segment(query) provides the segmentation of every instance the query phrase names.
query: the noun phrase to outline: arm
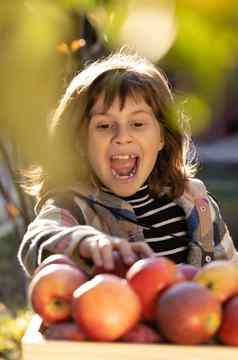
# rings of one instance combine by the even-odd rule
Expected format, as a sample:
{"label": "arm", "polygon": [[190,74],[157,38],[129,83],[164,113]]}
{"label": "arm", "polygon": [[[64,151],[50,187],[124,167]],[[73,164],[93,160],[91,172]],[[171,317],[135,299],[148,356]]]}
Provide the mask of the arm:
{"label": "arm", "polygon": [[[80,224],[67,209],[61,208],[52,204],[46,204],[42,208],[39,214],[29,226],[18,251],[18,258],[23,268],[28,275],[32,275],[35,269],[42,261],[46,257],[51,254],[58,253],[65,254],[72,258],[77,258],[77,250],[79,243],[82,239],[100,234],[100,232],[94,228],[85,224],[82,220]],[[77,231],[77,237],[72,235]],[[80,219],[83,220],[83,215]]]}
{"label": "arm", "polygon": [[87,263],[86,259],[91,259],[97,266],[101,266],[107,269],[113,269],[114,265],[113,260],[112,251],[117,250],[121,253],[123,260],[128,264],[132,264],[137,258],[137,253],[144,257],[151,256],[153,252],[146,243],[141,242],[133,243],[129,243],[128,240],[106,234],[87,224],[80,207],[77,208],[77,213],[71,210],[60,207],[49,201],[42,208],[39,214],[29,226],[18,251],[18,258],[26,273],[30,276],[34,273],[35,268],[41,263],[43,259],[51,254],[58,253],[65,254],[70,257],[76,262],[80,263],[85,270],[90,272],[90,267]]}

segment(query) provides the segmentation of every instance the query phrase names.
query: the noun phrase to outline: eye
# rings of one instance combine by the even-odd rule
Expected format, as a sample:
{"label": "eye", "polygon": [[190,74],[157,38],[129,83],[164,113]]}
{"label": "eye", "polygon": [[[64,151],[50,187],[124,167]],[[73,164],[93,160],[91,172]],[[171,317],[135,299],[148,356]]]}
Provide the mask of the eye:
{"label": "eye", "polygon": [[112,125],[108,123],[98,123],[96,126],[97,129],[107,129],[111,128]]}
{"label": "eye", "polygon": [[138,128],[143,126],[144,124],[144,122],[142,121],[134,121],[133,124],[134,127]]}

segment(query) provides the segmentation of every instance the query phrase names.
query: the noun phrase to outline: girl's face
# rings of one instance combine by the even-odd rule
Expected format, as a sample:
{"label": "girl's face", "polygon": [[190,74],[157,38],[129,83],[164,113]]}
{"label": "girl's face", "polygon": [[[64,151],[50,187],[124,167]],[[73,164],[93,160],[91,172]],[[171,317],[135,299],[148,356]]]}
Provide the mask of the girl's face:
{"label": "girl's face", "polygon": [[88,153],[89,161],[93,171],[102,183],[115,194],[121,196],[129,196],[135,193],[147,179],[151,172],[155,164],[159,152],[163,147],[164,144],[161,127],[153,112],[151,107],[146,103],[142,96],[132,97],[127,97],[123,109],[120,108],[120,101],[117,97],[108,110],[104,111],[103,95],[101,95],[93,107],[90,113],[91,117],[89,122],[88,133]]}

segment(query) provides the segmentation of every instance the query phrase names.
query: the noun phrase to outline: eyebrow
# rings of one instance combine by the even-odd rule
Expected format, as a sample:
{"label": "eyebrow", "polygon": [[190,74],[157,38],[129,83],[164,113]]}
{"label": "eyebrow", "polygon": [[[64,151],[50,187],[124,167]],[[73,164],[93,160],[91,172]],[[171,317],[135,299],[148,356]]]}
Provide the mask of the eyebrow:
{"label": "eyebrow", "polygon": [[[134,115],[136,115],[142,113],[148,114],[149,115],[153,115],[153,112],[148,110],[148,111],[143,109],[139,109],[134,111],[133,111],[129,114]],[[101,111],[93,110],[90,112],[90,116],[101,115],[114,115],[109,112]]]}

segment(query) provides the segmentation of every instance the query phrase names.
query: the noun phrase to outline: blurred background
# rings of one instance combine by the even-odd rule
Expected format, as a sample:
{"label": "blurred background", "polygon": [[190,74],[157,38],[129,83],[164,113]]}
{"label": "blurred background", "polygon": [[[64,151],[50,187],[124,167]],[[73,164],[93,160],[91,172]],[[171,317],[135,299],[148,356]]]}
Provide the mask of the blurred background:
{"label": "blurred background", "polygon": [[27,226],[33,217],[34,200],[25,195],[20,186],[19,169],[29,164],[45,163],[50,157],[46,135],[47,121],[50,112],[54,109],[68,82],[84,65],[125,45],[147,57],[162,69],[166,74],[176,95],[178,105],[188,114],[191,120],[193,139],[198,149],[200,164],[198,177],[206,181],[208,188],[217,198],[236,245],[238,244],[238,48],[237,36],[238,24],[238,5],[236,0],[80,0],[13,0],[1,2],[0,13],[0,77],[1,81],[0,94],[0,151],[0,301],[9,307],[12,313],[26,304],[24,276],[16,259],[17,250]]}

